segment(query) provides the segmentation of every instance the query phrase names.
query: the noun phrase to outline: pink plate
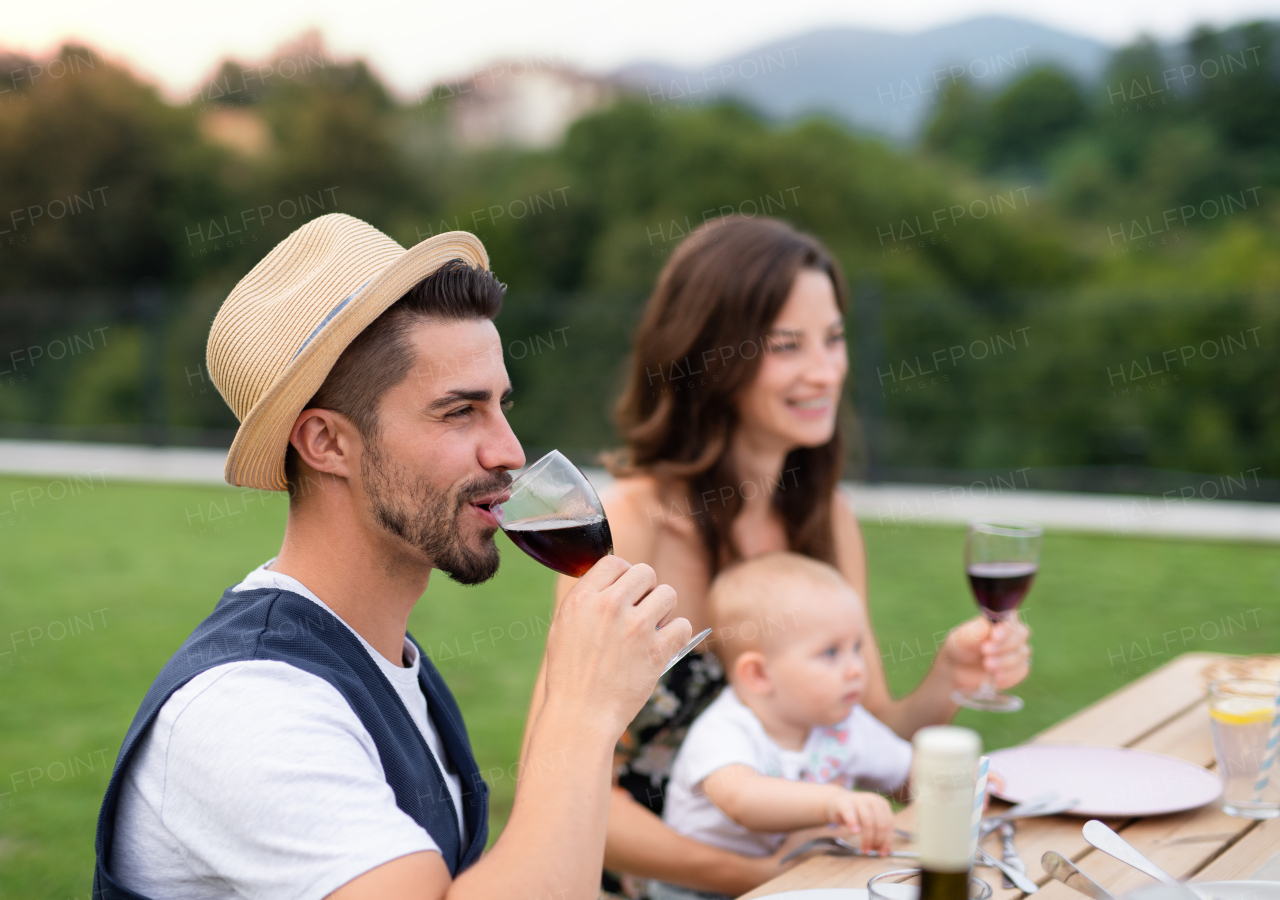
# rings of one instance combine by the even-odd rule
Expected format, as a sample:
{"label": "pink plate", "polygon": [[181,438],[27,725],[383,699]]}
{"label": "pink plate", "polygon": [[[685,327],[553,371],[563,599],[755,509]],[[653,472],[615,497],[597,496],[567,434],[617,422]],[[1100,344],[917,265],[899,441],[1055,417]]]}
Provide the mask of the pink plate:
{"label": "pink plate", "polygon": [[1054,790],[1063,798],[1079,798],[1079,803],[1068,814],[1100,818],[1157,815],[1197,808],[1219,798],[1223,788],[1217,775],[1198,765],[1169,756],[1125,748],[1062,744],[1030,744],[991,752],[990,771],[1004,778],[1005,787],[994,795],[1015,804]]}

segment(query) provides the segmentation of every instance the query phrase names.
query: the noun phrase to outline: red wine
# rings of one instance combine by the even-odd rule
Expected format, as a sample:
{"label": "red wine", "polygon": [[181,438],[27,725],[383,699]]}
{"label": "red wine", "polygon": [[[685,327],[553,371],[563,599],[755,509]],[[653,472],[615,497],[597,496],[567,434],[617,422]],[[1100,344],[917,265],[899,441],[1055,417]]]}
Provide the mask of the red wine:
{"label": "red wine", "polygon": [[1028,562],[989,562],[970,564],[967,569],[972,590],[980,607],[989,618],[995,621],[1017,608],[1029,590],[1037,569],[1037,564]]}
{"label": "red wine", "polygon": [[605,516],[593,516],[588,518],[572,519],[549,517],[523,520],[503,526],[503,530],[514,543],[535,560],[560,573],[573,577],[580,577],[602,558],[612,552],[612,536]]}

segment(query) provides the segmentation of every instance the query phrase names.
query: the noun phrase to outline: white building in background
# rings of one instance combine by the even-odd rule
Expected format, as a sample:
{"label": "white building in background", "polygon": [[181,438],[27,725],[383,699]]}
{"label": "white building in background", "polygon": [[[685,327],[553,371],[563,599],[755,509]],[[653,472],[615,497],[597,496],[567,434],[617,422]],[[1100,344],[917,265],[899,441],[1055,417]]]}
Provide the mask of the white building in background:
{"label": "white building in background", "polygon": [[454,137],[461,146],[472,148],[490,147],[505,144],[534,148],[550,147],[558,143],[571,123],[585,113],[608,104],[617,95],[617,87],[607,80],[577,72],[561,61],[533,57],[504,61],[476,71],[465,77],[438,82],[423,98],[443,105]]}

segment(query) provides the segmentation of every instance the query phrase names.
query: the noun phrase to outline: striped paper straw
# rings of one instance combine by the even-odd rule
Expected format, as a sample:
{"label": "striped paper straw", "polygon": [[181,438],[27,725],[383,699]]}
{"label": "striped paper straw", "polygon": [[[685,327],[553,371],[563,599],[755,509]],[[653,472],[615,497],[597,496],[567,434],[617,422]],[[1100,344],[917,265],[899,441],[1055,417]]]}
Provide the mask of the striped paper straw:
{"label": "striped paper straw", "polygon": [[971,861],[976,854],[988,779],[989,757],[984,755],[979,758],[977,769],[974,800],[971,821],[970,857]]}
{"label": "striped paper straw", "polygon": [[1259,777],[1254,787],[1254,802],[1259,804],[1262,800],[1262,794],[1270,782],[1271,770],[1276,761],[1278,747],[1280,747],[1280,693],[1278,693],[1274,702],[1274,712],[1270,731],[1264,751],[1264,757],[1259,772]]}

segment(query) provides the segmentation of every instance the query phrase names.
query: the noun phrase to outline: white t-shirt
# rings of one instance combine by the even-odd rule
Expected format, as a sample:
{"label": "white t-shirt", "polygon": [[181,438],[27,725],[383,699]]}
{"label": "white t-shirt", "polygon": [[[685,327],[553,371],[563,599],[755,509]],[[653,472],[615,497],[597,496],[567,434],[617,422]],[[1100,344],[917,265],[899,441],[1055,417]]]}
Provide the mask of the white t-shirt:
{"label": "white t-shirt", "polygon": [[752,832],[732,820],[710,801],[700,787],[704,779],[719,769],[736,764],[746,765],[763,775],[789,780],[827,783],[890,792],[904,784],[910,773],[912,746],[860,706],[855,704],[848,718],[837,726],[812,728],[801,751],[783,750],[765,731],[761,722],[728,686],[693,723],[675,759],[664,806],[664,821],[677,832],[705,843],[750,856],[765,856],[776,850],[786,835]]}
{"label": "white t-shirt", "polygon": [[[432,837],[398,806],[371,736],[341,694],[324,679],[278,660],[230,662],[204,671],[170,696],[136,749],[121,786],[109,871],[127,888],[155,900],[174,897],[198,900],[221,898],[323,898],[352,879],[384,863],[416,851],[440,851]],[[352,630],[398,693],[443,772],[459,818],[462,847],[467,845],[458,774],[445,766],[443,746],[428,717],[426,699],[418,683],[419,660],[413,644],[405,639],[406,668],[387,660]],[[266,568],[274,559],[250,573],[234,590],[281,589],[297,593],[333,613],[324,603],[297,580]]]}

